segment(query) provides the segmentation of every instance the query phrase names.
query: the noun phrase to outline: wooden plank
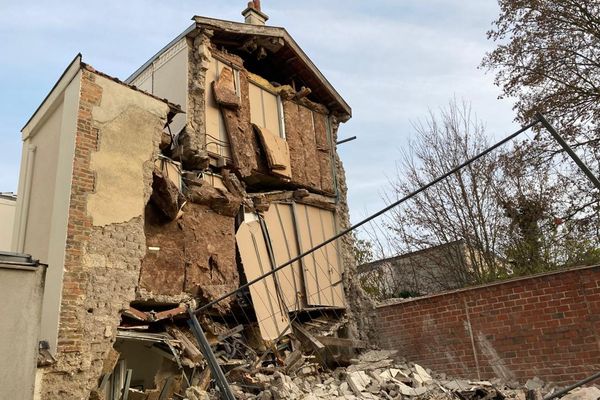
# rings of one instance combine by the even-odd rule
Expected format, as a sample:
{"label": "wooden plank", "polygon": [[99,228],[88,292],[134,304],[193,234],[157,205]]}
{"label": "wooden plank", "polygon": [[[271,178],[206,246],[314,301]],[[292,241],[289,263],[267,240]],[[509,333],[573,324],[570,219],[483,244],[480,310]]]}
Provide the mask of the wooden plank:
{"label": "wooden plank", "polygon": [[338,347],[351,348],[362,349],[367,348],[367,343],[363,341],[353,339],[341,338],[330,336],[316,336],[316,339],[325,346]]}
{"label": "wooden plank", "polygon": [[326,346],[322,343],[313,335],[299,324],[297,322],[293,322],[292,324],[294,331],[299,337],[302,340],[309,343],[313,347],[317,350],[324,350]]}
{"label": "wooden plank", "polygon": [[[277,295],[277,290],[274,277],[271,275],[254,284],[249,288],[261,335],[264,340],[275,340],[287,331],[290,323],[287,311],[281,304]],[[259,222],[251,221],[242,224],[235,235],[246,278],[251,281],[272,270],[267,249]]]}
{"label": "wooden plank", "polygon": [[[297,240],[292,211],[292,206],[289,204],[273,203],[269,209],[264,215],[266,225],[277,266],[281,265],[299,254]],[[305,292],[303,287],[301,265],[300,261],[297,261],[292,264],[277,272],[276,275],[283,295],[283,299],[289,311],[296,311],[303,308]]]}
{"label": "wooden plank", "polygon": [[170,391],[174,378],[174,376],[169,376],[166,380],[166,381],[162,389],[158,400],[167,400]]}
{"label": "wooden plank", "polygon": [[217,339],[218,341],[222,341],[244,330],[244,326],[240,324],[240,325],[237,326],[233,328],[218,336]]}
{"label": "wooden plank", "polygon": [[202,361],[204,357],[201,352],[194,343],[183,334],[180,330],[173,326],[173,327],[168,328],[168,333],[175,337],[175,339],[179,341],[183,347],[184,355],[192,361],[196,363]]}

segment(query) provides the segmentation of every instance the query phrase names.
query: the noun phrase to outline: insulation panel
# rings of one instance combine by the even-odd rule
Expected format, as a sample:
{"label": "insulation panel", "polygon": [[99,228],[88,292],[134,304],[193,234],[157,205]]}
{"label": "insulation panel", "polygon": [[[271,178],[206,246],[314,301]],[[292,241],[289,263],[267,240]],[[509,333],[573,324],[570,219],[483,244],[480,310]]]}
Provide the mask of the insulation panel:
{"label": "insulation panel", "polygon": [[[299,254],[299,249],[297,241],[294,223],[294,218],[291,204],[273,203],[264,215],[264,219],[273,251],[276,266],[282,265]],[[277,281],[282,290],[283,300],[289,312],[303,309],[305,294],[300,261],[296,261],[276,273]]]}
{"label": "insulation panel", "polygon": [[[290,322],[287,311],[281,303],[273,275],[271,275],[250,286],[249,288],[261,335],[264,340],[275,340],[288,331],[290,326]],[[236,240],[247,280],[251,281],[272,270],[269,254],[259,221],[251,221],[241,224],[236,234]]]}

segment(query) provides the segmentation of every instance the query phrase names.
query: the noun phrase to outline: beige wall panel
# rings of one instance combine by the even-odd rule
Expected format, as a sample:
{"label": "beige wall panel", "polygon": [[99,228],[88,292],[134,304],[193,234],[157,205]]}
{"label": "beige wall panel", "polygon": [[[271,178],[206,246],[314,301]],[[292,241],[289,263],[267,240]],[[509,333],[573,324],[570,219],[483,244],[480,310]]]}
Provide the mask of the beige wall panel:
{"label": "beige wall panel", "polygon": [[265,123],[262,105],[262,94],[261,96],[262,89],[256,85],[250,82],[249,85],[250,114],[251,122],[262,127],[265,127]]}
{"label": "beige wall panel", "polygon": [[[299,254],[295,230],[291,204],[273,203],[264,215],[264,218],[271,243],[273,249],[276,266],[280,266]],[[305,292],[303,288],[301,264],[297,261],[277,272],[276,275],[278,282],[282,290],[284,301],[289,311],[294,311],[303,308]]]}
{"label": "beige wall panel", "polygon": [[[332,284],[332,289],[333,305],[339,307],[346,307],[342,281],[342,275],[344,271],[339,251],[339,242],[337,240],[325,246],[330,267],[330,277]],[[320,209],[323,234],[326,240],[332,237],[337,233],[337,229],[334,214],[332,211]]]}
{"label": "beige wall panel", "polygon": [[0,198],[0,251],[10,251],[12,242],[13,232],[13,227],[15,219],[16,201]]}
{"label": "beige wall panel", "polygon": [[55,186],[61,131],[63,103],[61,99],[60,104],[53,110],[46,121],[28,141],[30,145],[36,146],[35,158],[32,177],[29,209],[27,214],[25,230],[24,252],[32,255],[44,263],[48,263],[48,242],[52,221],[53,201],[56,188]]}
{"label": "beige wall panel", "polygon": [[[319,293],[320,305],[334,305],[333,293],[332,292],[331,269],[328,258],[328,246],[326,246],[317,250],[313,253],[316,265],[316,269],[317,273],[316,278],[319,283]],[[319,208],[303,205],[306,209],[310,226],[310,234],[312,242],[311,248],[325,241],[327,238],[324,237],[321,220],[321,213]]]}
{"label": "beige wall panel", "polygon": [[[317,266],[314,252],[302,258],[303,270],[303,274],[305,285],[307,304],[312,305],[322,305],[321,292],[318,278]],[[300,247],[300,251],[304,252],[313,247],[312,242],[309,219],[306,206],[299,204],[294,204],[294,213],[296,224],[296,230]]]}
{"label": "beige wall panel", "polygon": [[96,191],[88,196],[87,212],[92,217],[94,226],[103,226],[114,223],[125,222],[144,214],[145,202],[144,162],[152,159],[155,150],[154,139],[157,123],[168,113],[168,104],[136,92],[125,86],[103,77],[98,76],[95,81],[102,89],[102,104],[92,110],[93,117],[100,130],[100,145],[98,151],[91,155],[91,167],[96,173]]}
{"label": "beige wall panel", "polygon": [[0,325],[0,350],[3,361],[0,365],[0,399],[32,399],[34,395],[34,389],[41,311],[41,301],[43,293],[43,271],[41,266],[34,270],[18,269],[6,267],[0,262],[0,292],[4,296],[0,304],[0,314],[4,322]]}
{"label": "beige wall panel", "polygon": [[[187,44],[178,44],[174,47],[178,49],[176,54],[163,63],[157,62],[154,68],[152,90],[153,94],[161,98],[165,98],[173,103],[180,105],[183,110],[187,110],[188,82],[188,53]],[[187,120],[186,114],[180,113],[175,116],[171,124],[171,132],[176,135],[185,127]]]}
{"label": "beige wall panel", "polygon": [[292,177],[291,171],[290,156],[289,148],[286,140],[278,136],[268,129],[257,125],[255,125],[258,131],[259,138],[265,153],[266,153],[268,165],[272,172],[281,176],[288,178]]}
{"label": "beige wall panel", "polygon": [[208,136],[206,142],[208,151],[230,159],[231,157],[228,137],[224,120],[219,106],[215,101],[211,84],[219,78],[220,72],[223,68],[227,68],[223,63],[214,58],[211,58],[209,68],[206,73],[206,88],[205,92],[206,108],[206,133],[219,140],[216,141]]}
{"label": "beige wall panel", "polygon": [[[146,78],[138,83],[136,81],[135,85],[141,90],[151,93],[153,92],[153,78],[151,74]],[[152,69],[152,66],[148,67]]]}
{"label": "beige wall panel", "polygon": [[[290,323],[287,312],[280,303],[277,294],[277,290],[273,276],[269,276],[249,287],[262,338],[266,340],[275,340],[289,329]],[[247,280],[251,281],[270,271],[271,267],[269,255],[258,220],[241,224],[236,234],[236,240]]]}
{"label": "beige wall panel", "polygon": [[[337,246],[333,242],[319,249],[303,258],[303,273],[307,295],[307,304],[312,305],[345,307],[345,303],[341,277],[343,270],[337,251]],[[333,212],[302,204],[294,204],[295,216],[301,251],[305,252],[335,235],[335,220]]]}
{"label": "beige wall panel", "polygon": [[267,91],[263,90],[262,92],[262,96],[264,111],[264,127],[268,129],[278,137],[281,137],[279,121],[279,116],[278,101],[277,96]]}

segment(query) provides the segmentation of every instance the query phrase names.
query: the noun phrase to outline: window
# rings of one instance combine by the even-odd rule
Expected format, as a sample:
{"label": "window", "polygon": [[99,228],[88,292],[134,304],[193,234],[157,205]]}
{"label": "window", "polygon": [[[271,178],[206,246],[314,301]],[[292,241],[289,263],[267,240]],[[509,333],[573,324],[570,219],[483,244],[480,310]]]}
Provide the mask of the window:
{"label": "window", "polygon": [[282,138],[285,138],[285,132],[283,118],[283,109],[280,97],[252,82],[249,82],[250,113],[251,117],[251,122],[266,129]]}

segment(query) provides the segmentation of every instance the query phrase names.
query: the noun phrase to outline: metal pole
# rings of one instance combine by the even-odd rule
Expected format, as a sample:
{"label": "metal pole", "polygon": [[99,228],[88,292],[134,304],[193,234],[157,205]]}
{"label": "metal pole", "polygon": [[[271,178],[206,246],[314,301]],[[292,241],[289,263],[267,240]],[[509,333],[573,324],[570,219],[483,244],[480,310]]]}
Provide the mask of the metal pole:
{"label": "metal pole", "polygon": [[600,191],[600,180],[592,172],[588,167],[577,155],[572,149],[549,122],[545,118],[542,114],[538,112],[536,116],[542,124],[550,133],[553,137],[569,155],[573,160],[585,174],[588,178],[595,186]]}
{"label": "metal pole", "polygon": [[358,136],[353,136],[351,137],[337,141],[336,144],[337,145],[339,145],[356,139],[357,137]]}
{"label": "metal pole", "polygon": [[550,400],[555,398],[560,397],[574,389],[599,378],[600,378],[600,372],[598,372],[593,375],[580,381],[561,390],[542,399],[545,400]]}
{"label": "metal pole", "polygon": [[478,154],[430,182],[368,217],[319,244],[266,273],[252,280],[232,291],[198,308],[195,312],[198,314],[236,293],[247,288],[252,285],[271,275],[332,242],[383,214],[427,189],[450,176],[471,163],[488,154],[497,148],[511,140],[540,122],[537,118],[536,120],[527,125]]}
{"label": "metal pole", "polygon": [[219,388],[221,397],[224,400],[236,400],[232,392],[228,382],[221,368],[201,327],[194,313],[189,307],[188,310],[189,317],[188,324],[193,332],[200,346],[202,352],[207,361],[213,375]]}

